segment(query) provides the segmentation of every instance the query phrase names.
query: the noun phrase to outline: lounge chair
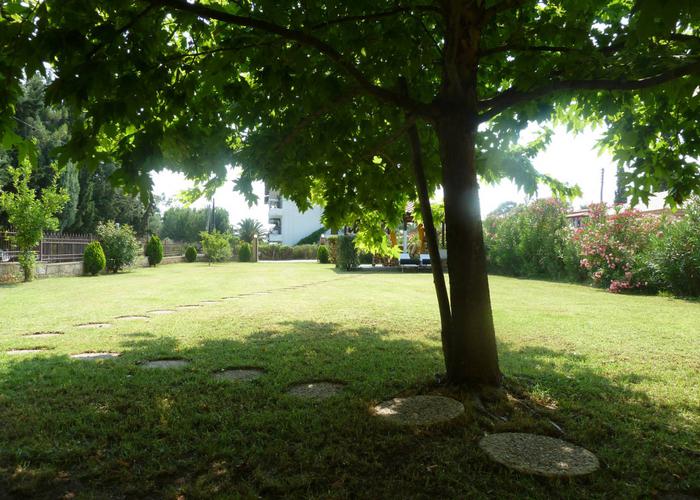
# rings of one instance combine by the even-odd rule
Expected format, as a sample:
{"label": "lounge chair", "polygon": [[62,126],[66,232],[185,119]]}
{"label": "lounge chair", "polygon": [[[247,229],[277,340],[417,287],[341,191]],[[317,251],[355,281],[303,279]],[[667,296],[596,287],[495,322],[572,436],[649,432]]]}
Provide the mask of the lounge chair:
{"label": "lounge chair", "polygon": [[406,268],[416,268],[420,266],[420,261],[415,259],[411,258],[410,254],[406,253],[401,253],[399,259],[399,265],[402,270]]}

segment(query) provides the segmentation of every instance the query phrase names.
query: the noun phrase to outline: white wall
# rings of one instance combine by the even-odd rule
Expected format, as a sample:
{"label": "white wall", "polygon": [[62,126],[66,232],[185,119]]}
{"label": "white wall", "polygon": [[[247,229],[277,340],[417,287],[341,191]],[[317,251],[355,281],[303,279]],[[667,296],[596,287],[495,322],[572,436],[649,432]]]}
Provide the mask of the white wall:
{"label": "white wall", "polygon": [[301,239],[316,231],[322,227],[321,218],[323,210],[320,206],[314,206],[305,212],[301,213],[293,201],[283,198],[281,209],[274,208],[270,208],[268,212],[269,218],[281,218],[281,235],[276,235],[270,234],[269,239],[272,242],[279,242],[286,245],[294,245]]}

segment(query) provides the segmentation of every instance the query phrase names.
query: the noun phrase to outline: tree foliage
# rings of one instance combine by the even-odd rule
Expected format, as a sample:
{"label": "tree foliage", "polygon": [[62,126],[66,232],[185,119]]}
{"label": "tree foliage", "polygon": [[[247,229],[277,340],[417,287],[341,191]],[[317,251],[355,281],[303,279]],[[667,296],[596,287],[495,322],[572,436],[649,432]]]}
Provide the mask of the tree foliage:
{"label": "tree foliage", "polygon": [[228,236],[217,231],[209,232],[204,231],[200,233],[201,242],[203,251],[210,263],[215,262],[220,262],[229,259],[232,254],[229,238]]}
{"label": "tree foliage", "polygon": [[[633,203],[666,186],[672,204],[700,190],[697,160],[700,142],[696,124],[700,67],[699,2],[656,0],[458,0],[439,2],[372,0],[295,2],[290,0],[235,2],[172,0],[50,0],[40,3],[7,1],[0,20],[0,68],[6,77],[0,98],[17,97],[23,72],[43,71],[48,60],[55,75],[47,96],[54,101],[61,99],[77,110],[63,156],[89,164],[116,163],[115,182],[149,189],[149,172],[167,165],[197,180],[205,193],[224,181],[227,163],[243,168],[236,187],[252,197],[252,181],[261,179],[302,208],[323,200],[325,226],[353,225],[364,214],[376,213],[385,221],[400,219],[407,200],[416,198],[406,131],[415,124],[424,178],[429,193],[441,182],[444,189],[450,281],[450,310],[440,307],[448,377],[456,381],[497,381],[499,377],[478,203],[478,178],[489,183],[508,177],[531,193],[544,181],[556,192],[572,194],[574,190],[534,170],[531,159],[548,144],[552,133],[547,127],[527,145],[518,142],[520,132],[533,122],[566,123],[575,132],[590,124],[606,126],[602,142],[622,167]],[[9,113],[0,113],[3,144],[29,156],[31,149],[11,132]]]}
{"label": "tree foliage", "polygon": [[256,236],[260,239],[264,234],[263,227],[261,223],[255,219],[249,218],[245,218],[240,221],[237,226],[236,231],[238,236],[241,240],[250,244]]}
{"label": "tree foliage", "polygon": [[41,242],[44,230],[57,230],[59,226],[56,214],[60,212],[69,197],[55,186],[55,177],[53,185],[44,189],[39,197],[36,192],[30,185],[32,170],[29,160],[25,159],[20,167],[10,167],[8,171],[12,179],[12,187],[14,191],[5,191],[0,188],[0,210],[6,213],[9,224],[15,231],[13,239],[20,252],[19,260],[24,274],[25,281],[30,281],[33,277],[36,258],[34,248]]}
{"label": "tree foliage", "polygon": [[[167,238],[176,241],[195,242],[199,240],[200,233],[207,230],[211,210],[207,208],[197,209],[189,207],[170,207],[163,213],[162,222],[160,228],[160,237]],[[222,233],[230,232],[230,224],[228,210],[220,207],[214,208],[214,222],[213,229]]]}
{"label": "tree foliage", "polygon": [[[147,218],[156,209],[154,204],[144,204],[137,196],[126,194],[123,190],[112,185],[110,178],[116,167],[112,164],[100,164],[93,171],[73,162],[68,162],[61,170],[56,183],[69,198],[58,216],[60,231],[80,233],[93,233],[98,223],[111,220],[132,225],[140,235],[145,233]],[[71,113],[64,103],[49,105],[45,102],[47,81],[37,73],[21,84],[21,92],[14,106],[13,131],[18,137],[35,145],[35,150],[31,158],[35,163],[29,185],[39,193],[53,185],[55,171],[54,164],[60,149],[70,138]],[[18,149],[6,149],[0,143],[0,186],[5,185],[10,188],[9,168],[18,165]],[[6,222],[0,214],[0,223]]]}

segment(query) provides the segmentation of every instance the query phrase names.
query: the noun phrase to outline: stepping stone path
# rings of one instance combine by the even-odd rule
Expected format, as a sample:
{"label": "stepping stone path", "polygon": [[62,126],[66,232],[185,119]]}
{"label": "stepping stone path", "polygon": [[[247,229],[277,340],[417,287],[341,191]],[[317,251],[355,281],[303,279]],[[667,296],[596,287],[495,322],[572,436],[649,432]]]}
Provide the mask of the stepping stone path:
{"label": "stepping stone path", "polygon": [[108,352],[87,352],[83,353],[70,355],[71,358],[85,360],[91,360],[112,359],[120,356],[122,353]]}
{"label": "stepping stone path", "polygon": [[596,456],[588,450],[561,440],[545,436],[523,433],[497,433],[486,436],[480,440],[479,445],[492,460],[521,472],[549,477],[573,477],[592,473],[599,468],[599,462]]}
{"label": "stepping stone path", "polygon": [[148,368],[155,369],[178,368],[182,368],[188,365],[189,361],[181,359],[163,359],[159,360],[146,361],[142,365],[143,367]]}
{"label": "stepping stone path", "polygon": [[6,354],[11,355],[15,355],[32,354],[46,351],[49,349],[43,348],[30,348],[26,349],[13,349],[6,351]]}
{"label": "stepping stone path", "polygon": [[183,305],[177,306],[177,309],[192,309],[202,307],[202,305],[200,304],[187,304]]}
{"label": "stepping stone path", "polygon": [[148,311],[148,314],[159,315],[163,315],[172,314],[176,312],[175,310],[169,309],[157,309],[159,310],[154,310]]}
{"label": "stepping stone path", "polygon": [[215,379],[228,381],[249,381],[258,378],[264,374],[264,370],[257,368],[241,368],[237,369],[227,369],[213,374]]}
{"label": "stepping stone path", "polygon": [[76,325],[77,328],[84,329],[102,329],[111,328],[113,324],[107,323],[83,323],[85,324],[80,324]]}
{"label": "stepping stone path", "polygon": [[465,409],[462,403],[454,399],[442,396],[420,395],[404,398],[395,398],[381,403],[373,408],[373,414],[390,422],[402,425],[429,425],[447,422],[464,414]]}
{"label": "stepping stone path", "polygon": [[43,332],[35,332],[22,335],[25,336],[36,338],[52,337],[55,336],[63,335],[63,332],[55,331],[47,331]]}
{"label": "stepping stone path", "polygon": [[326,399],[336,394],[342,390],[344,386],[344,384],[332,382],[324,382],[313,382],[298,384],[288,389],[287,394],[298,397],[308,399]]}
{"label": "stepping stone path", "polygon": [[148,320],[149,318],[148,316],[142,315],[126,315],[122,316],[119,316],[114,319],[116,319],[122,321],[143,320]]}

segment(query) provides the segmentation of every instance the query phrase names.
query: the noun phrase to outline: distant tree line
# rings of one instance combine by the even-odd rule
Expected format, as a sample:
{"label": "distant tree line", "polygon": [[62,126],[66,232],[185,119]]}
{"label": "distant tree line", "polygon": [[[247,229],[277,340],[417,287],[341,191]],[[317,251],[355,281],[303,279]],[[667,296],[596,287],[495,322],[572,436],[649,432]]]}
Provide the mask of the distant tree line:
{"label": "distant tree line", "polygon": [[167,209],[163,214],[159,232],[161,238],[168,238],[175,241],[196,242],[200,240],[200,233],[204,231],[215,230],[221,233],[231,233],[232,231],[228,212],[223,208],[218,207],[214,209],[213,218],[210,209],[206,208],[200,209],[181,207],[173,207]]}
{"label": "distant tree line", "polygon": [[[99,223],[111,220],[121,224],[130,224],[138,234],[143,235],[149,230],[149,218],[158,211],[155,203],[144,204],[139,197],[128,194],[112,184],[110,178],[117,168],[115,164],[100,164],[94,171],[73,163],[68,163],[60,173],[58,185],[70,197],[58,217],[60,232],[94,233]],[[30,187],[40,194],[51,186],[55,173],[53,166],[58,148],[70,139],[70,125],[73,118],[65,107],[58,105],[45,105],[44,98],[47,84],[44,78],[37,74],[28,79],[24,84],[22,97],[15,104],[15,133],[25,138],[34,140],[37,145],[37,160],[32,172]],[[18,166],[17,150],[0,148],[0,190],[13,191],[8,168]],[[8,226],[7,216],[0,213],[0,226]]]}

